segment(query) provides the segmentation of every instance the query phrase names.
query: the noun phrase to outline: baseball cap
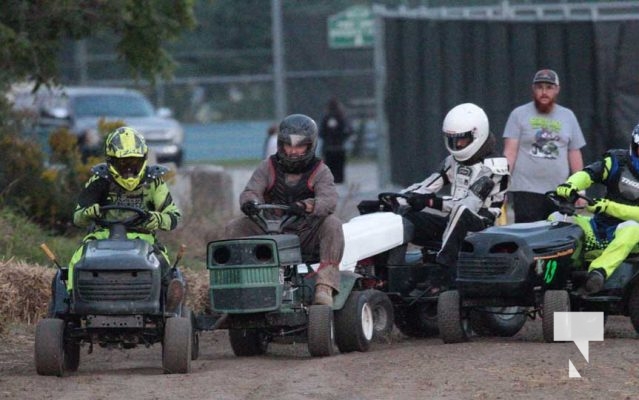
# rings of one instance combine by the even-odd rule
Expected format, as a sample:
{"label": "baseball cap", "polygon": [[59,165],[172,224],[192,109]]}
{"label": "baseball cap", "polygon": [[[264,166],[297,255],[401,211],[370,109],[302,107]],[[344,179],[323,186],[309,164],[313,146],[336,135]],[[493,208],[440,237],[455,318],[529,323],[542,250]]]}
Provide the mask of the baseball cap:
{"label": "baseball cap", "polygon": [[533,79],[533,84],[543,82],[550,83],[555,85],[559,85],[559,79],[557,74],[555,71],[548,69],[544,69],[537,71]]}

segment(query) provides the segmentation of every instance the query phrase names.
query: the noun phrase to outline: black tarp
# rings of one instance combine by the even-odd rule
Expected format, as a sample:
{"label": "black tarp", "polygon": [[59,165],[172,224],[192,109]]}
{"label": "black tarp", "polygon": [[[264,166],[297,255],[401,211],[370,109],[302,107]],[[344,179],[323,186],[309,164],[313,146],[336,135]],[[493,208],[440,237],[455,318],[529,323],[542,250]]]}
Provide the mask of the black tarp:
{"label": "black tarp", "polygon": [[464,21],[400,18],[384,18],[384,45],[386,68],[385,112],[388,123],[392,183],[403,185],[418,181],[437,168],[446,154],[441,133],[441,123],[447,111],[458,103],[472,102],[482,106],[489,116],[491,128],[501,147],[503,128],[512,108],[531,100],[531,81],[536,69],[547,68],[557,70],[562,88],[557,102],[575,111],[588,144],[583,150],[585,163],[593,161],[609,148],[628,147],[630,132],[639,119],[639,30],[639,21],[560,21],[554,22]]}

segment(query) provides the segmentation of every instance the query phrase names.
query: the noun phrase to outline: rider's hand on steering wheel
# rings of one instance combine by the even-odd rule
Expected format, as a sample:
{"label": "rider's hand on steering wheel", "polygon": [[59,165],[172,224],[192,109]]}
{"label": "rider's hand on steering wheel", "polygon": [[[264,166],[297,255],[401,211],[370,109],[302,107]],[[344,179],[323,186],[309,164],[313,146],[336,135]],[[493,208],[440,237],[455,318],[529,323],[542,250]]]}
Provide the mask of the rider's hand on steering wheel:
{"label": "rider's hand on steering wheel", "polygon": [[301,202],[296,202],[289,205],[289,213],[293,215],[302,216],[306,215],[306,207],[305,203]]}
{"label": "rider's hand on steering wheel", "polygon": [[254,200],[250,200],[245,202],[241,205],[241,210],[244,214],[248,216],[257,215],[259,212],[259,208],[257,207],[258,203]]}
{"label": "rider's hand on steering wheel", "polygon": [[435,196],[435,194],[431,193],[422,194],[420,193],[411,193],[411,196],[407,198],[407,202],[411,207],[413,211],[420,211],[426,207],[432,207]]}
{"label": "rider's hand on steering wheel", "polygon": [[94,203],[83,210],[83,216],[88,219],[96,219],[101,217],[100,209],[100,205],[98,203]]}
{"label": "rider's hand on steering wheel", "polygon": [[568,200],[569,202],[574,203],[578,198],[578,188],[576,187],[570,182],[566,182],[558,186],[556,190],[557,195]]}

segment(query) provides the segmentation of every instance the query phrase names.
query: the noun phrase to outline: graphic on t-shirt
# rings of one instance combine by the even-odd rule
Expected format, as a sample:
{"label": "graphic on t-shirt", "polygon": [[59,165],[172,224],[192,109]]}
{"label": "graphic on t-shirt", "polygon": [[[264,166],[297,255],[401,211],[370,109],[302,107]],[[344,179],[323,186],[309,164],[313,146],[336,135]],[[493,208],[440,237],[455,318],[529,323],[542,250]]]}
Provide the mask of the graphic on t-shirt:
{"label": "graphic on t-shirt", "polygon": [[556,142],[560,140],[559,132],[561,131],[561,122],[550,120],[545,118],[537,117],[533,117],[530,122],[532,127],[535,132],[535,139],[530,150],[530,154],[534,157],[552,159],[557,159],[559,155],[559,148]]}

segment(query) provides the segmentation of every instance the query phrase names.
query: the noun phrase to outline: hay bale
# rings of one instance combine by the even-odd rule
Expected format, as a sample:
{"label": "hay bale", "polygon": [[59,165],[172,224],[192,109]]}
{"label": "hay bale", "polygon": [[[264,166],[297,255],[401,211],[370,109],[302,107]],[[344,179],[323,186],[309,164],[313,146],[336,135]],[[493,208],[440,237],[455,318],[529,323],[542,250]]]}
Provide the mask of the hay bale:
{"label": "hay bale", "polygon": [[29,324],[33,324],[46,315],[51,294],[50,289],[52,280],[55,273],[55,269],[39,265],[32,265],[18,261],[9,260],[0,264],[0,332],[3,322],[23,322]]}
{"label": "hay bale", "polygon": [[186,300],[187,304],[195,314],[200,314],[209,310],[209,306],[210,302],[209,297],[209,275],[208,271],[196,271],[185,268],[181,270],[184,275],[187,285],[187,293]]}

